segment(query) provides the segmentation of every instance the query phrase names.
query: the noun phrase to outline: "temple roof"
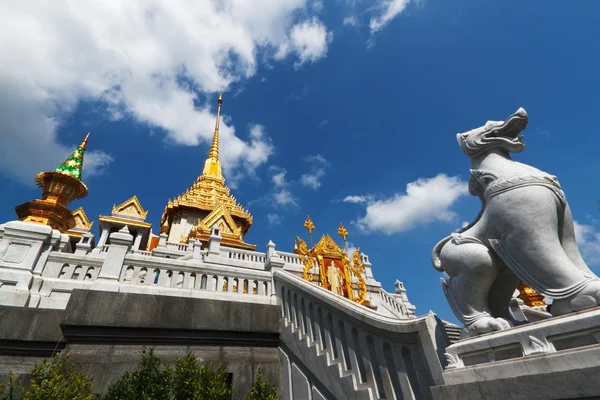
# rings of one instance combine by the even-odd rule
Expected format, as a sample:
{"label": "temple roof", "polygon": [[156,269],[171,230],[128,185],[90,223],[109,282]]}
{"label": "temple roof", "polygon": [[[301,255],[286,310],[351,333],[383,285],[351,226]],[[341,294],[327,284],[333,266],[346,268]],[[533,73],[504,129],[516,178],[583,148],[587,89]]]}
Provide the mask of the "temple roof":
{"label": "temple roof", "polygon": [[[241,239],[252,224],[252,217],[248,211],[244,209],[230,193],[230,189],[225,184],[225,180],[222,174],[221,165],[219,158],[219,129],[221,105],[223,101],[220,94],[218,101],[217,115],[212,144],[201,175],[196,180],[192,186],[183,193],[168,202],[161,219],[161,232],[166,233],[170,228],[171,222],[170,217],[176,209],[189,208],[207,211],[207,216],[197,221],[196,228],[198,234],[207,233],[214,224],[220,221],[230,226],[231,235]],[[240,226],[235,219],[242,222]]]}

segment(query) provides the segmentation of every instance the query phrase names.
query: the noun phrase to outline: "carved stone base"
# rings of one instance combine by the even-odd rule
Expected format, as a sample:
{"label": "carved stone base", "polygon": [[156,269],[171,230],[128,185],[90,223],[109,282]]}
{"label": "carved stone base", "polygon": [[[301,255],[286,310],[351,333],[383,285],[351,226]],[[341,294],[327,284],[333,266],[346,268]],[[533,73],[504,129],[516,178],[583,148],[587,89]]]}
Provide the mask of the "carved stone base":
{"label": "carved stone base", "polygon": [[600,377],[600,307],[591,310],[526,324],[518,327],[461,340],[445,349],[447,364],[443,375],[445,384],[431,389],[435,399],[456,399],[481,398],[492,399],[571,398],[600,395],[600,386],[597,381]]}

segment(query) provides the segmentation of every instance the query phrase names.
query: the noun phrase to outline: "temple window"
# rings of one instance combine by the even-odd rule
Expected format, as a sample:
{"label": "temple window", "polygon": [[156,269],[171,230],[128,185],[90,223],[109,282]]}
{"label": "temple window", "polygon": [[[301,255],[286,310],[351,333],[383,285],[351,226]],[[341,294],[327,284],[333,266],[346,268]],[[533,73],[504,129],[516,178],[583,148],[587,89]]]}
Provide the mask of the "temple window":
{"label": "temple window", "polygon": [[73,275],[72,273],[71,279],[78,280],[82,269],[81,265],[78,265],[74,270]]}
{"label": "temple window", "polygon": [[69,264],[64,264],[62,267],[60,272],[58,278],[65,278],[65,277],[67,273],[69,268]]}
{"label": "temple window", "polygon": [[89,267],[87,270],[86,274],[84,278],[84,280],[91,280],[93,276],[94,270],[95,270],[94,267]]}

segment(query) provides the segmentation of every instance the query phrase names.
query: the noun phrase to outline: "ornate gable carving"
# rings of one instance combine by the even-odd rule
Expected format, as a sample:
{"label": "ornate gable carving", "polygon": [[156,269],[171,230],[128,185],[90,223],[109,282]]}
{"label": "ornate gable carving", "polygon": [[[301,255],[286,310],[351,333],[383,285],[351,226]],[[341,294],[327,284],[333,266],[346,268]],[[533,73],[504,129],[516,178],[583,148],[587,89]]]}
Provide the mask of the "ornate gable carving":
{"label": "ornate gable carving", "polygon": [[329,234],[325,234],[318,243],[314,246],[312,251],[315,255],[319,255],[326,256],[330,258],[341,259],[345,256],[347,257],[345,251],[338,246],[335,241],[331,238]]}
{"label": "ornate gable carving", "polygon": [[200,230],[209,230],[216,224],[224,224],[221,228],[223,232],[232,234],[238,237],[242,234],[242,227],[237,225],[233,219],[228,208],[224,203],[214,210],[207,216],[197,225]]}
{"label": "ornate gable carving", "polygon": [[113,206],[112,213],[121,214],[145,219],[147,215],[147,211],[143,209],[136,195],[134,196],[117,206],[117,205]]}
{"label": "ornate gable carving", "polygon": [[80,228],[90,230],[93,224],[93,220],[91,223],[89,220],[83,209],[83,207],[80,207],[74,211],[73,212],[73,216],[75,219],[75,228]]}

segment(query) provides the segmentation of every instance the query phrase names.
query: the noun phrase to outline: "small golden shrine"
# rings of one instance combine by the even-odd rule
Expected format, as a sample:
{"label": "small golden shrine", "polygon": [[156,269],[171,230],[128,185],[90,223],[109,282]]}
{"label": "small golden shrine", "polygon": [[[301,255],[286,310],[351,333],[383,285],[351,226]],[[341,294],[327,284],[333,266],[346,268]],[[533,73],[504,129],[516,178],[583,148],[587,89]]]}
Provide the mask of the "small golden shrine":
{"label": "small golden shrine", "polygon": [[354,249],[352,260],[348,258],[346,239],[349,233],[341,223],[337,233],[344,239],[344,250],[327,234],[323,235],[319,242],[312,246],[312,232],[315,228],[311,218],[307,217],[304,227],[309,231],[311,249],[309,249],[305,241],[298,236],[294,248],[294,252],[299,255],[301,260],[304,265],[303,278],[348,299],[364,305],[368,305],[366,281],[363,275],[363,266],[360,248]]}
{"label": "small golden shrine", "polygon": [[92,227],[94,222],[89,220],[82,206],[73,211],[72,214],[75,220],[75,226],[66,232],[71,238],[78,239],[84,234],[89,233]]}
{"label": "small golden shrine", "polygon": [[88,193],[88,189],[81,179],[84,154],[89,136],[89,132],[84,140],[66,160],[53,172],[41,172],[35,177],[35,181],[42,190],[42,199],[26,202],[15,207],[16,214],[21,221],[45,224],[64,233],[76,226],[76,221],[73,214],[67,207],[73,200],[85,197]]}
{"label": "small golden shrine", "polygon": [[100,215],[99,219],[100,223],[100,231],[116,232],[126,226],[135,239],[133,246],[133,250],[142,250],[147,248],[150,238],[152,225],[145,221],[148,211],[144,209],[136,195],[135,195],[118,205],[113,205],[112,211],[110,216]]}
{"label": "small golden shrine", "polygon": [[526,306],[531,307],[539,307],[548,305],[544,301],[544,297],[538,293],[526,284],[524,282],[520,282],[517,287],[520,293],[517,297],[522,300]]}
{"label": "small golden shrine", "polygon": [[230,189],[225,184],[219,159],[219,124],[222,101],[222,93],[218,99],[217,117],[212,144],[201,175],[197,178],[193,186],[174,199],[169,200],[161,218],[160,234],[168,234],[168,241],[186,243],[193,239],[207,243],[212,227],[217,226],[221,229],[222,244],[243,249],[255,250],[256,246],[244,242],[244,238],[252,224],[252,217],[248,211],[244,209],[230,193]]}

